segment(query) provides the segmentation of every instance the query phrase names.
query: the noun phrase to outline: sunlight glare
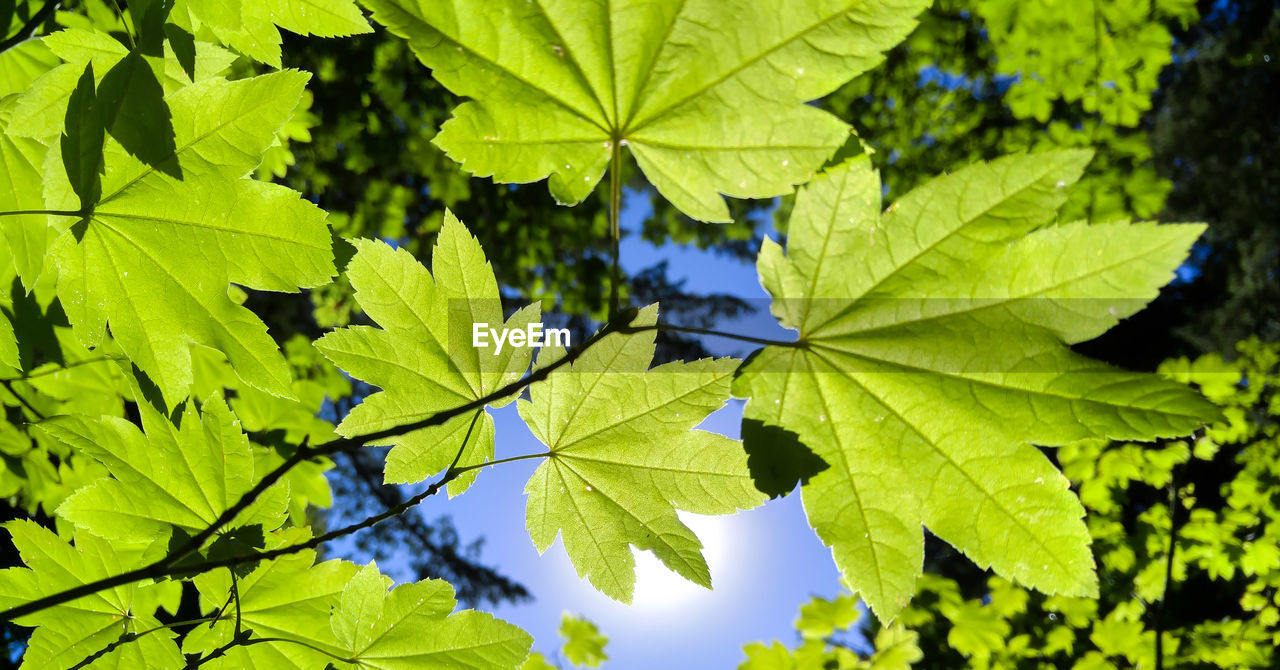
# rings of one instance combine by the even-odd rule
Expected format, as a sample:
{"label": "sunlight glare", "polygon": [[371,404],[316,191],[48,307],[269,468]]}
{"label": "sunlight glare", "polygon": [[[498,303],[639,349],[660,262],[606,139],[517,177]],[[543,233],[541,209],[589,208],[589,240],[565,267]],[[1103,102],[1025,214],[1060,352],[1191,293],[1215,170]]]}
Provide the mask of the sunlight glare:
{"label": "sunlight glare", "polygon": [[[633,550],[636,557],[636,587],[632,608],[637,611],[665,611],[710,598],[712,592],[674,573],[649,551]],[[730,538],[726,527],[728,523],[726,518],[688,514],[681,512],[680,519],[703,543],[703,553],[709,565],[714,585],[724,585],[730,567],[728,559]]]}

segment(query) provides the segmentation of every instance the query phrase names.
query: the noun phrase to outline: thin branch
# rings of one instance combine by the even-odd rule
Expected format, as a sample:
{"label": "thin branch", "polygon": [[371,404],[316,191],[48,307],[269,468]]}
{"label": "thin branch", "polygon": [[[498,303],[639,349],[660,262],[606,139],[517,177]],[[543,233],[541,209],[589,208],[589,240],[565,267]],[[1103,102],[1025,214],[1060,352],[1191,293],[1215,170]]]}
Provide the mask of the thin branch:
{"label": "thin branch", "polygon": [[459,473],[456,467],[461,458],[472,435],[476,424],[483,413],[483,407],[475,412],[473,416],[459,448],[445,473],[444,477],[441,481],[446,483],[456,477]]}
{"label": "thin branch", "polygon": [[[311,458],[331,456],[345,451],[357,449],[374,442],[430,427],[441,425],[456,417],[471,411],[482,409],[490,403],[516,393],[545,378],[556,369],[573,361],[612,330],[611,324],[607,323],[597,333],[561,358],[542,368],[535,370],[521,379],[508,384],[481,398],[447,410],[441,411],[419,421],[359,436],[338,439],[313,448],[302,445],[286,460],[266,475],[235,504],[222,513],[212,524],[155,564],[167,568],[201,547],[205,542],[246,508],[261,494],[295,466]],[[0,620],[12,615],[11,610],[0,614]]]}
{"label": "thin branch", "polygon": [[0,621],[9,621],[114,587],[142,580],[152,580],[201,572],[270,558],[315,547],[331,539],[354,532],[397,514],[430,495],[462,472],[452,466],[443,479],[425,492],[396,508],[401,511],[380,515],[321,536],[309,542],[262,553],[176,567],[177,563],[201,546],[294,467],[312,458],[328,456],[362,447],[368,444],[425,428],[439,425],[468,412],[480,410],[490,403],[521,391],[530,385],[543,380],[557,369],[573,362],[607,335],[626,327],[627,323],[610,321],[584,342],[550,364],[534,370],[521,379],[508,384],[481,398],[447,410],[441,411],[418,421],[359,436],[337,439],[316,447],[301,445],[284,462],[268,473],[211,524],[176,550],[146,566],[84,584],[10,608],[0,613]]}
{"label": "thin branch", "polygon": [[238,578],[234,568],[229,568],[229,572],[231,577],[231,596],[234,602],[235,608],[235,625],[234,623],[235,636],[240,636],[242,632],[242,614],[238,586]]}
{"label": "thin branch", "polygon": [[130,50],[136,48],[136,42],[131,25],[132,21],[125,21],[124,16],[124,12],[118,0],[109,0],[116,14],[117,20],[119,20],[129,41]]}
{"label": "thin branch", "polygon": [[256,644],[284,642],[306,647],[337,660],[350,664],[355,665],[360,663],[358,659],[345,657],[339,655],[315,645],[299,640],[287,638],[255,638],[244,641],[241,646],[250,646]]}
{"label": "thin branch", "polygon": [[185,666],[185,670],[194,670],[208,662],[216,659],[224,655],[229,650],[246,642],[245,636],[234,636],[229,642],[215,649],[205,656],[190,662]]}
{"label": "thin branch", "polygon": [[[382,513],[346,527],[321,535],[309,541],[258,554],[242,557],[232,557],[217,563],[232,570],[232,594],[237,604],[236,631],[231,641],[221,646],[187,667],[193,669],[221,656],[234,647],[273,642],[286,642],[302,645],[341,661],[354,664],[356,660],[340,656],[324,649],[299,640],[284,638],[249,638],[250,633],[241,628],[239,599],[234,566],[247,562],[265,560],[315,547],[328,541],[372,526],[382,521],[402,514],[437,492],[461,472],[455,468],[471,438],[475,426],[483,411],[482,407],[475,412],[462,442],[448,470],[439,480],[431,484],[425,491]],[[214,562],[207,562],[194,567],[211,566]]]}
{"label": "thin branch", "polygon": [[[443,539],[438,541],[433,535],[433,528],[418,515],[402,514],[392,520],[408,534],[407,540],[415,541],[420,548],[431,556],[434,569],[431,576],[448,578],[458,590],[459,600],[490,600],[497,603],[508,598],[514,602],[527,596],[527,590],[491,569],[462,556],[454,545]],[[344,453],[356,474],[384,509],[401,504],[405,499],[399,488],[381,483],[380,471],[375,472],[365,460],[366,451],[348,452]]]}
{"label": "thin branch", "polygon": [[156,631],[175,628],[204,622],[214,617],[202,617],[202,618],[179,621],[160,625],[139,633],[123,632],[121,636],[102,649],[95,652],[69,668],[67,670],[80,670],[90,665],[95,661],[125,644],[135,641]]}
{"label": "thin branch", "polygon": [[1168,488],[1168,502],[1170,518],[1170,531],[1165,566],[1165,581],[1161,597],[1154,610],[1154,632],[1155,636],[1154,653],[1154,660],[1155,670],[1164,670],[1164,654],[1163,645],[1164,623],[1164,606],[1168,598],[1173,577],[1174,559],[1177,547],[1178,515],[1178,492],[1175,469],[1171,473]]}
{"label": "thin branch", "polygon": [[296,465],[313,458],[325,457],[360,448],[368,444],[445,423],[468,412],[476,412],[472,426],[485,406],[543,380],[556,370],[571,363],[609,334],[635,332],[647,329],[665,329],[709,335],[717,335],[777,346],[804,346],[793,342],[773,341],[710,330],[666,326],[632,327],[622,321],[610,321],[580,345],[569,350],[566,355],[476,400],[434,414],[418,421],[358,436],[337,439],[316,447],[310,447],[303,443],[282,463],[266,475],[212,523],[178,549],[148,565],[116,575],[91,582],[10,608],[0,613],[0,620],[9,621],[114,587],[142,580],[155,580],[181,575],[197,574],[224,567],[265,560],[317,547],[329,541],[358,531],[403,513],[436,492],[463,472],[488,465],[546,456],[542,454],[525,455],[479,465],[456,467],[461,451],[443,477],[418,495],[383,513],[301,543],[255,554],[177,566],[180,561],[200,547]]}
{"label": "thin branch", "polygon": [[517,456],[479,463],[454,469],[454,475],[456,476],[468,471],[501,464],[523,460],[549,457],[551,452],[544,452]]}
{"label": "thin branch", "polygon": [[210,618],[209,624],[209,628],[212,629],[226,612],[227,609],[236,597],[237,593],[234,591],[228,594],[228,598],[220,608],[218,608]]}
{"label": "thin branch", "polygon": [[[106,648],[77,664],[72,670],[84,667],[118,647],[160,628],[173,627],[208,621],[211,627],[219,621],[225,613],[227,607],[234,603],[235,609],[235,631],[232,640],[188,667],[197,667],[224,654],[233,647],[271,641],[284,641],[311,646],[301,641],[272,638],[249,639],[248,634],[243,627],[237,574],[234,569],[236,565],[252,561],[267,560],[276,556],[299,551],[376,524],[383,520],[401,514],[437,491],[462,472],[454,469],[472,435],[475,426],[483,410],[477,410],[473,417],[459,449],[449,469],[443,477],[418,496],[377,516],[316,538],[309,542],[284,547],[265,554],[233,558],[223,562],[231,573],[231,585],[228,600],[218,611],[208,617],[169,624],[135,635],[126,633]],[[344,661],[348,660],[316,647],[312,648]]]}
{"label": "thin branch", "polygon": [[360,521],[328,532],[303,542],[262,552],[209,561],[205,561],[183,566],[181,573],[194,572],[201,573],[222,567],[231,568],[248,563],[270,560],[283,556],[318,547],[325,543],[373,526],[384,521],[403,514],[436,493],[468,468],[455,468],[469,440],[477,420],[484,410],[480,409],[476,411],[463,442],[450,467],[440,479],[432,483],[422,492],[383,512]]}
{"label": "thin branch", "polygon": [[47,21],[56,11],[61,3],[58,1],[50,0],[20,28],[18,32],[0,42],[0,53],[15,47],[29,39],[43,23]]}
{"label": "thin branch", "polygon": [[[211,524],[178,549],[148,565],[109,577],[100,579],[10,608],[0,613],[0,621],[9,621],[107,589],[142,580],[151,580],[205,571],[252,560],[261,560],[265,554],[249,556],[242,560],[200,563],[176,568],[178,562],[194,551],[244,510],[295,466],[312,458],[329,456],[418,430],[443,424],[455,417],[484,408],[487,404],[519,392],[530,385],[542,381],[554,371],[573,362],[602,339],[627,323],[610,321],[584,342],[570,350],[562,357],[476,400],[431,415],[418,421],[358,436],[337,439],[314,448],[302,445],[282,463],[267,474]],[[326,535],[318,544],[331,538]],[[298,545],[293,551],[307,548]],[[287,553],[276,550],[272,555]]]}
{"label": "thin branch", "polygon": [[284,638],[255,638],[244,642],[245,646],[256,644],[283,642],[295,644],[306,647],[340,661],[351,664],[358,664],[360,660],[353,658],[343,657],[333,653],[318,646],[299,640]]}
{"label": "thin branch", "polygon": [[9,381],[24,381],[51,375],[80,366],[112,361],[117,361],[128,360],[127,357],[106,355],[101,357],[90,358],[72,362],[36,372],[25,373],[19,376],[6,378]]}
{"label": "thin branch", "polygon": [[13,387],[10,380],[6,379],[0,379],[0,384],[12,395],[19,401],[21,405],[39,421],[44,421],[47,417],[37,409],[23,396],[18,393]]}
{"label": "thin branch", "polygon": [[647,326],[627,326],[619,327],[617,332],[624,334],[631,334],[653,330],[719,337],[767,346],[773,346],[793,348],[805,348],[805,343],[801,340],[783,341],[703,328],[679,326],[664,324],[658,324]]}
{"label": "thin branch", "polygon": [[[376,472],[367,467],[363,461],[361,452],[346,452],[347,459],[356,475],[365,483],[370,493],[375,496],[385,509],[403,503],[403,497],[395,494],[396,489],[383,484],[378,478]],[[397,517],[397,521],[405,531],[409,533],[429,551],[434,553],[437,549],[432,542],[427,531],[416,525],[406,516]]]}

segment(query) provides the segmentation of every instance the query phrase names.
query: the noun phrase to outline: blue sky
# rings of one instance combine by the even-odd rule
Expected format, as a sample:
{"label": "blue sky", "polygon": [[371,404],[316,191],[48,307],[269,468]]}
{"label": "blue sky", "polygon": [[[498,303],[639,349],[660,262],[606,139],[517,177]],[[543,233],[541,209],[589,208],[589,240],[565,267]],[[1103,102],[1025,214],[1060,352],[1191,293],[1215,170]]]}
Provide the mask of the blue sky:
{"label": "blue sky", "polygon": [[[534,634],[536,648],[549,653],[558,647],[557,629],[562,612],[569,611],[592,619],[609,638],[610,670],[649,669],[661,664],[676,668],[734,668],[742,659],[741,645],[750,640],[778,638],[791,643],[797,608],[813,594],[833,596],[841,589],[829,554],[805,523],[799,498],[794,495],[730,517],[681,516],[704,542],[715,588],[710,592],[671,574],[646,552],[638,555],[636,599],[630,607],[609,599],[578,578],[559,541],[539,557],[524,527],[524,484],[537,465],[537,461],[522,461],[487,469],[467,493],[441,506],[438,501],[426,513],[450,513],[463,536],[482,535],[485,539],[484,558],[530,589],[536,599],[532,604],[499,607],[497,614]],[[510,406],[497,412],[498,457],[539,451],[541,447]],[[708,419],[703,428],[736,437],[741,409],[737,400]]]}
{"label": "blue sky", "polygon": [[[792,626],[799,606],[813,595],[832,597],[842,590],[829,552],[807,526],[798,495],[772,501],[759,509],[723,517],[682,516],[704,543],[715,589],[708,591],[674,576],[646,551],[638,554],[636,601],[628,607],[603,596],[577,576],[559,541],[540,557],[524,529],[524,485],[538,461],[520,461],[485,469],[468,493],[449,501],[430,499],[421,511],[428,519],[450,514],[464,541],[482,536],[485,541],[483,560],[525,585],[535,596],[533,603],[500,606],[495,613],[535,635],[535,648],[552,655],[560,645],[557,630],[563,611],[592,619],[609,638],[607,670],[649,669],[661,665],[702,670],[734,668],[743,660],[742,647],[748,641],[778,639],[790,645],[797,640]],[[687,279],[686,290],[699,293],[722,292],[750,299],[767,298],[751,265],[691,248],[669,245],[658,248],[631,235],[622,244],[623,269],[633,273],[666,258],[673,279]],[[542,451],[542,447],[523,424],[512,405],[496,412],[498,458]],[[702,427],[737,438],[743,403],[735,400],[708,418]],[[643,215],[642,205],[627,208],[623,226]],[[779,326],[777,336],[787,337]]]}

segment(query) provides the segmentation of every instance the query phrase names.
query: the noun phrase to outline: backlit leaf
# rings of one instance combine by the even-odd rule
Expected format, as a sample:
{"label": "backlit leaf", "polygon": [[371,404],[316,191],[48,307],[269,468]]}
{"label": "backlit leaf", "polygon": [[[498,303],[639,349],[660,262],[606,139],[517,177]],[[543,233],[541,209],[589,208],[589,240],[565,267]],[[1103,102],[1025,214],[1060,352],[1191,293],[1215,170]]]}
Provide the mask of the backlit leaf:
{"label": "backlit leaf", "polygon": [[[485,328],[521,330],[539,318],[539,306],[535,304],[513,314],[504,324],[497,281],[477,241],[452,214],[447,214],[433,251],[431,273],[407,252],[377,241],[355,240],[358,251],[346,270],[360,305],[381,328],[358,326],[337,330],[318,340],[315,346],[340,368],[357,378],[381,388],[352,410],[337,429],[344,436],[363,434],[412,422],[483,397],[518,378],[528,367],[532,349],[509,346],[472,347],[473,324],[483,324]],[[469,412],[448,422],[377,443],[397,445],[388,454],[385,474],[387,483],[419,482],[447,468],[462,447],[473,418]],[[493,421],[486,411],[477,423],[458,462],[465,466],[489,461],[493,454]],[[462,493],[475,478],[475,470],[449,483],[450,494]],[[490,403],[497,408],[511,402],[510,396]]]}
{"label": "backlit leaf", "polygon": [[[178,428],[144,403],[139,406],[146,434],[125,420],[106,416],[94,421],[76,416],[58,417],[41,424],[39,429],[103,463],[114,476],[78,490],[59,507],[59,515],[99,536],[113,540],[138,541],[167,537],[172,526],[193,534],[206,528],[256,483],[254,461],[249,442],[221,399],[215,398],[205,403],[201,414],[189,405]],[[232,522],[232,526],[261,523],[270,531],[284,521],[289,489],[277,484],[259,497],[256,502]]]}
{"label": "backlit leaf", "polygon": [[497,670],[519,668],[527,655],[533,639],[527,633],[486,613],[469,610],[453,612],[456,605],[452,586],[443,580],[433,579],[397,586],[388,592],[389,579],[379,573],[373,563],[360,570],[347,585],[331,618],[331,626],[345,658],[356,662],[335,662],[337,668],[374,668],[380,670]]}
{"label": "backlit leaf", "polygon": [[[699,514],[728,514],[760,505],[765,497],[752,484],[741,443],[718,434],[694,429],[707,415],[723,406],[728,398],[730,379],[739,361],[732,359],[706,359],[689,363],[675,362],[648,369],[655,350],[653,329],[632,334],[610,333],[569,366],[553,372],[547,380],[531,387],[531,400],[519,400],[520,415],[550,452],[526,485],[528,530],[537,550],[545,552],[559,534],[577,571],[607,596],[629,603],[635,584],[633,548],[652,551],[667,567],[691,581],[710,589],[711,580],[700,542],[675,514],[677,509]],[[656,322],[657,305],[642,309],[632,325],[649,326]],[[542,366],[564,354],[563,348],[544,348],[537,361]]]}
{"label": "backlit leaf", "polygon": [[[0,106],[0,211],[24,211],[44,209],[41,171],[48,148],[36,140],[11,135],[7,132],[12,111],[12,105],[4,104]],[[32,290],[43,269],[43,260],[52,236],[47,224],[47,216],[35,214],[0,216],[0,234],[7,245],[18,275],[27,291]]]}
{"label": "backlit leaf", "polygon": [[787,252],[767,240],[759,258],[760,277],[783,324],[801,331],[799,347],[767,347],[748,364],[734,391],[750,398],[744,417],[793,432],[830,467],[811,478],[802,490],[807,516],[849,583],[883,619],[892,619],[914,591],[923,556],[922,524],[983,567],[1048,593],[1090,595],[1097,589],[1082,508],[1060,473],[1034,445],[1058,446],[1089,437],[1144,439],[1187,434],[1217,412],[1193,391],[1153,376],[1119,371],[1075,354],[1064,345],[1094,337],[1143,306],[1168,279],[1204,226],[1128,224],[1046,226],[1088,158],[1085,152],[1059,152],[1015,157],[972,166],[906,194],[881,215],[879,181],[865,158],[857,158],[821,176],[802,191],[792,215]]}
{"label": "backlit leaf", "polygon": [[693,219],[728,222],[728,209],[719,194],[751,199],[785,194],[807,179],[849,136],[848,127],[836,118],[803,103],[822,96],[882,60],[881,53],[901,40],[914,26],[914,16],[928,4],[919,0],[807,0],[796,2],[749,0],[617,0],[613,2],[527,2],[523,0],[365,0],[376,20],[406,39],[436,80],[457,95],[466,97],[434,142],[472,173],[516,184],[550,178],[550,191],[561,203],[574,204],[585,198],[602,178],[614,152],[627,145],[641,169],[660,193]]}
{"label": "backlit leaf", "polygon": [[[65,670],[117,640],[125,633],[138,633],[161,627],[154,615],[163,587],[143,581],[108,589],[17,619],[17,624],[36,627],[22,655],[22,670]],[[5,524],[25,566],[0,571],[0,607],[7,608],[72,588],[140,566],[147,556],[143,548],[121,544],[115,545],[84,532],[76,533],[73,546],[32,521],[16,520]],[[181,668],[185,663],[174,641],[175,633],[162,629],[107,653],[90,667]]]}
{"label": "backlit leaf", "polygon": [[[299,98],[307,75],[286,71],[235,82],[214,79],[193,84],[168,97],[178,135],[175,153],[164,161],[176,161],[184,176],[180,181],[139,161],[109,140],[102,196],[91,215],[80,221],[63,220],[57,224],[66,230],[51,249],[59,270],[58,294],[70,320],[85,345],[96,345],[109,322],[114,339],[136,365],[158,385],[170,407],[185,398],[192,380],[190,347],[193,343],[217,349],[227,356],[238,375],[250,385],[276,395],[291,396],[289,370],[261,321],[227,296],[229,282],[261,290],[292,291],[327,283],[334,273],[330,237],[323,212],[285,187],[241,178],[252,171]],[[64,177],[45,174],[45,203],[55,208],[76,207]]]}
{"label": "backlit leaf", "polygon": [[604,650],[609,638],[600,633],[596,625],[588,620],[564,612],[558,632],[564,640],[562,647],[566,658],[575,666],[598,667],[609,658]]}

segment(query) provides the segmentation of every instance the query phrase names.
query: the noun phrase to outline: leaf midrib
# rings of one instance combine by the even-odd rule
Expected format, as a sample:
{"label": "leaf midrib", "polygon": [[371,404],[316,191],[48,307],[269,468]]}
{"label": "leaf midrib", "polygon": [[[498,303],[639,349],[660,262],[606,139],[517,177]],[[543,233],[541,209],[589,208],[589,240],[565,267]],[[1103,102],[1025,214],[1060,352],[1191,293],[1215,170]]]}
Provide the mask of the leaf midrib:
{"label": "leaf midrib", "polygon": [[[872,558],[872,566],[876,581],[879,600],[883,602],[888,600],[885,583],[879,566],[880,562],[879,551],[880,541],[871,538],[870,534],[872,529],[863,504],[858,482],[854,478],[854,470],[851,465],[842,441],[835,430],[834,425],[829,424],[828,429],[835,438],[836,446],[835,450],[839,455],[843,472],[854,497],[853,503],[857,509],[869,541]],[[818,396],[821,400],[824,412],[834,420],[835,415],[832,411],[820,384],[815,380],[815,385]],[[804,364],[810,374],[815,372],[807,357],[800,355],[800,359]]]}
{"label": "leaf midrib", "polygon": [[[619,590],[631,592],[629,596],[634,597],[634,566],[631,576],[631,582],[628,588],[624,588],[626,574],[622,575],[615,571],[615,562],[608,560],[603,551],[601,543],[597,537],[593,526],[583,514],[575,496],[571,492],[574,488],[566,479],[560,468],[562,464],[554,459],[548,459],[561,482],[563,489],[573,508],[574,513],[579,522],[591,540],[591,546],[595,551],[600,563],[605,565],[610,576]],[[580,481],[587,482],[576,471],[564,464],[565,469],[573,473]],[[569,552],[568,543],[562,538],[567,553]],[[565,529],[557,527],[558,532],[563,535]],[[551,496],[544,496],[545,500],[549,501]]]}
{"label": "leaf midrib", "polygon": [[[542,87],[534,84],[510,69],[481,54],[470,46],[439,29],[421,15],[412,13],[397,3],[396,10],[420,23],[430,31],[440,36],[442,41],[453,45],[461,50],[556,104],[572,114],[586,121],[609,136],[611,130],[590,117],[587,113]],[[575,76],[579,76],[574,67]],[[587,96],[596,99],[594,95]],[[589,86],[586,90],[590,92]]]}
{"label": "leaf midrib", "polygon": [[[1076,402],[1114,409],[1136,410],[1146,412],[1158,412],[1163,416],[1178,417],[1197,421],[1201,418],[1199,414],[1181,414],[1168,411],[1163,408],[1149,408],[1140,406],[1112,404],[1085,397],[1068,395],[1063,393],[1001,385],[997,382],[968,376],[959,373],[936,370],[878,358],[846,350],[828,346],[819,341],[812,341],[808,350],[828,362],[837,374],[853,377],[850,373],[844,372],[828,357],[821,354],[823,349],[838,355],[853,357],[874,364],[898,368],[904,373],[937,376],[996,389],[1005,393],[1018,393],[1053,398],[1070,402]],[[1059,376],[1082,374],[1122,374],[1123,371],[1100,368],[1095,371],[1044,372],[1039,374],[1055,374]],[[867,374],[893,374],[886,372],[872,372]],[[1099,389],[1092,389],[1095,394]]]}
{"label": "leaf midrib", "polygon": [[[840,205],[843,201],[845,192],[854,171],[851,167],[843,171],[841,183],[831,211],[826,233],[823,237],[817,262],[811,273],[807,295],[811,297],[815,295],[818,282],[822,276],[822,269],[828,257],[828,250],[832,237],[837,234],[836,227],[836,219],[840,211]],[[805,312],[798,321],[802,328],[809,315],[809,301],[805,301]],[[794,267],[793,261],[789,257],[785,260]]]}
{"label": "leaf midrib", "polygon": [[[970,300],[992,300],[989,304],[958,310],[950,311],[928,316],[895,321],[890,323],[832,336],[815,338],[808,340],[814,343],[844,339],[864,334],[893,329],[901,326],[918,324],[951,317],[975,313],[1002,306],[1012,301],[1038,296],[1074,283],[1093,278],[1179,243],[1181,241],[1172,239],[1158,247],[1137,249],[1138,253],[1089,272],[1075,275],[1045,287],[1021,294],[991,298],[959,298]],[[842,313],[854,311],[846,308]],[[905,298],[909,299],[926,299],[922,297],[918,298]],[[833,319],[822,325],[829,325]]]}
{"label": "leaf midrib", "polygon": [[[672,110],[714,89],[743,71],[793,43],[804,36],[847,14],[855,3],[847,1],[842,9],[808,26],[793,34],[780,39],[777,43],[765,49],[726,71],[721,76],[670,104],[655,110],[637,121],[629,120],[625,131],[627,135],[638,132],[668,111]],[[650,66],[650,72],[658,62],[660,57],[656,56]],[[678,13],[672,23],[672,33],[675,25],[680,20]],[[643,90],[638,97],[643,99]],[[646,77],[646,88],[650,80]],[[664,48],[667,40],[663,41]]]}
{"label": "leaf midrib", "polygon": [[[566,451],[572,446],[583,442],[620,426],[661,411],[670,405],[702,391],[711,385],[719,382],[732,373],[724,373],[707,383],[687,390],[664,401],[661,405],[650,407],[623,419],[619,419],[601,426],[568,442],[557,444],[556,451],[561,452]],[[638,375],[643,382],[645,373],[631,373]],[[579,405],[579,407],[586,404],[585,398]],[[569,425],[572,425],[572,417]],[[586,398],[591,398],[588,394]]]}
{"label": "leaf midrib", "polygon": [[[110,231],[136,249],[156,267],[160,269],[176,285],[182,288],[191,301],[203,309],[210,323],[218,327],[221,331],[231,342],[235,342],[244,352],[254,358],[264,373],[270,373],[270,367],[252,353],[252,348],[235,336],[216,315],[211,307],[202,300],[184,283],[180,281],[169,269],[143,247],[122,232],[104,221],[99,221],[101,228]],[[289,380],[273,379],[277,383],[287,387]],[[115,267],[120,268],[112,256],[111,264]],[[110,252],[104,243],[103,248],[110,257]],[[135,302],[130,298],[127,302],[132,306]],[[146,338],[150,349],[150,338]],[[135,316],[141,318],[135,309]]]}
{"label": "leaf midrib", "polygon": [[[642,528],[648,530],[655,542],[659,542],[673,554],[681,559],[680,562],[691,572],[696,572],[698,567],[706,567],[705,558],[702,566],[696,566],[690,563],[675,546],[666,539],[666,534],[658,532],[628,507],[607,492],[607,486],[603,487],[597,482],[589,479],[568,461],[560,459],[557,464],[572,472],[575,476],[591,487],[591,492],[599,494],[612,505],[622,511]],[[699,547],[699,555],[701,555],[702,543],[691,530],[680,521],[677,516],[676,522],[693,536],[695,542]],[[574,501],[575,511],[578,510],[572,487],[566,487],[566,493],[570,499]],[[635,546],[630,540],[626,540],[628,547]],[[586,526],[588,521],[579,514]],[[659,557],[660,561],[666,566],[666,561]],[[634,589],[634,571],[632,575]]]}
{"label": "leaf midrib", "polygon": [[241,235],[269,240],[291,245],[323,251],[330,249],[327,245],[318,245],[304,240],[300,240],[253,230],[235,229],[212,224],[162,216],[120,212],[115,212],[96,210],[93,215],[95,221],[104,216],[167,224],[177,227],[187,227],[208,230],[218,233]]}
{"label": "leaf midrib", "polygon": [[957,463],[949,452],[945,451],[917,426],[900,413],[896,407],[874,392],[855,375],[839,373],[839,367],[820,353],[815,352],[815,356],[821,359],[835,371],[842,376],[849,379],[878,404],[889,412],[914,433],[936,454],[942,457],[953,469],[961,474],[974,488],[982,493],[984,498],[999,509],[1055,562],[1062,571],[1062,575],[1069,579],[1073,569],[1063,559],[1044,542],[1040,536],[1029,528],[1019,514],[1015,514],[973,477],[966,468]]}
{"label": "leaf midrib", "polygon": [[[170,158],[174,158],[181,165],[181,155],[232,124],[242,120],[266,107],[274,101],[270,96],[259,96],[260,104],[254,106],[242,114],[237,115],[223,122],[216,124],[206,132],[193,137],[189,142],[175,148],[172,152],[156,162],[161,163]],[[135,184],[156,172],[156,168],[149,164],[144,164],[144,169],[136,176],[123,184],[111,193],[103,196],[99,200],[99,206],[110,201],[118,196]]]}
{"label": "leaf midrib", "polygon": [[[919,249],[903,262],[897,264],[887,273],[879,278],[869,287],[862,290],[859,296],[852,297],[850,305],[841,310],[813,328],[810,332],[814,333],[852,311],[857,302],[857,298],[865,297],[925,255],[930,253],[939,247],[1012,198],[1035,187],[1052,170],[1046,169],[1034,179],[1010,193],[1006,193],[976,213],[963,220],[957,226],[926,246]],[[927,210],[929,204],[938,197],[938,188],[928,190],[929,199],[920,205],[917,223]],[[876,222],[883,224],[883,216]]]}
{"label": "leaf midrib", "polygon": [[[597,109],[606,125],[616,125],[616,112],[613,121],[592,86],[571,47],[543,5],[543,0],[535,0],[547,24],[557,39],[570,65],[569,69],[583,90],[591,94],[589,96],[596,105]],[[611,83],[616,78],[611,66],[608,70]],[[607,40],[611,50],[612,39]],[[609,9],[606,5],[606,14],[609,14]]]}

